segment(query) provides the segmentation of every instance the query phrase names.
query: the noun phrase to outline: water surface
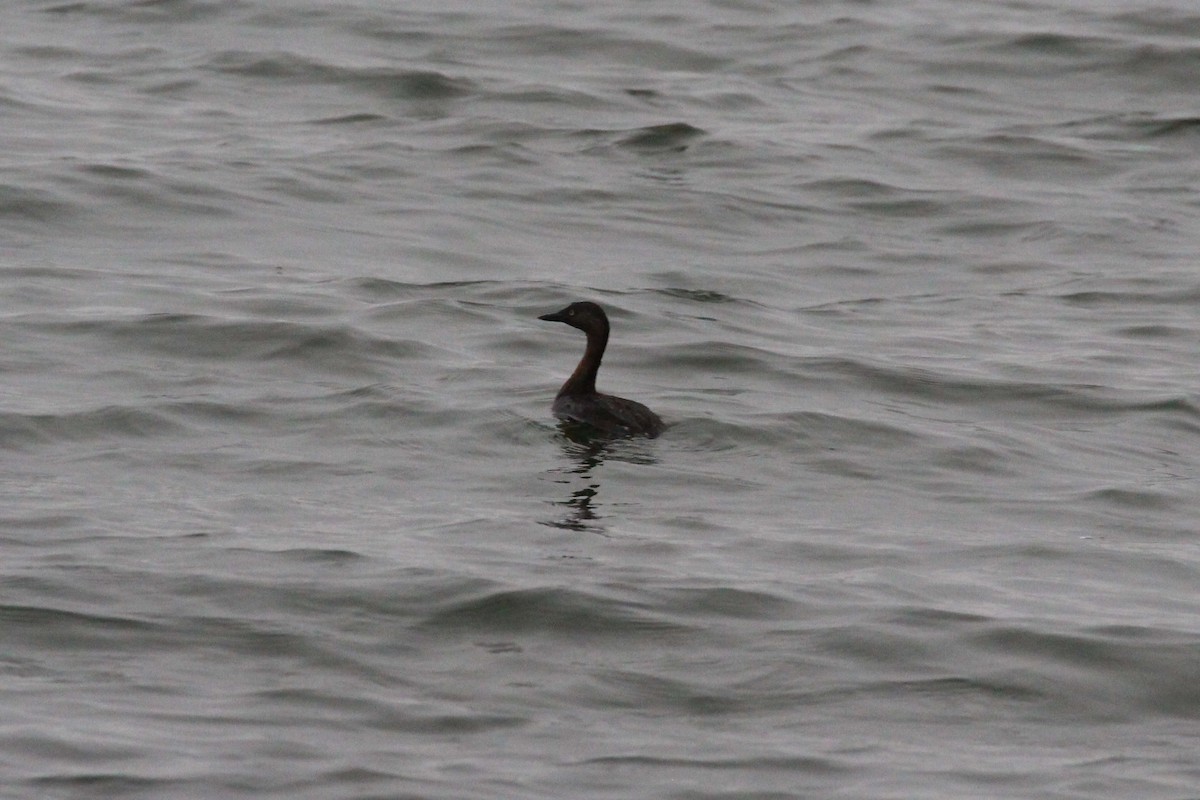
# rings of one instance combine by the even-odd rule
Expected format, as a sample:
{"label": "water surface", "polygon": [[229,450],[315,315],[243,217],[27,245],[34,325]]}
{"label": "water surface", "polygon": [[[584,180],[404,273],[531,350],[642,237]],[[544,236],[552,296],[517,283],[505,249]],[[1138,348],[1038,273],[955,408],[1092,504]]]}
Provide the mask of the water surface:
{"label": "water surface", "polygon": [[[1196,798],[1200,679],[1197,350],[1198,13],[1179,0],[1144,11],[1074,0],[1010,4],[913,0],[901,4],[708,2],[677,10],[627,3],[447,3],[419,12],[384,3],[30,2],[0,9],[0,447],[1,794],[17,797],[1164,798]],[[579,441],[556,427],[548,403],[582,351],[582,336],[536,317],[579,298],[604,304],[615,329],[600,388],[645,402],[672,425],[659,440]]]}

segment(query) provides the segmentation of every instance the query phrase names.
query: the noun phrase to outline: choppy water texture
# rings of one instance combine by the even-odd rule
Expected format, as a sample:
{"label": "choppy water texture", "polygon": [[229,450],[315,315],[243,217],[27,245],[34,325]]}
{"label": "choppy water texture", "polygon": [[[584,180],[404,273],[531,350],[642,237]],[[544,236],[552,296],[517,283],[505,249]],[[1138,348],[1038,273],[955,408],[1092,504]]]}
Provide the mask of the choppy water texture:
{"label": "choppy water texture", "polygon": [[[969,2],[438,3],[420,11],[389,2],[20,1],[0,5],[0,564],[0,795],[36,798],[1200,798],[1200,601],[1199,494],[1200,14],[1193,3]],[[535,318],[579,298],[605,304],[615,327],[600,386],[649,404],[672,424],[658,441],[587,442],[563,435],[549,415],[550,398],[583,349],[577,332]]]}

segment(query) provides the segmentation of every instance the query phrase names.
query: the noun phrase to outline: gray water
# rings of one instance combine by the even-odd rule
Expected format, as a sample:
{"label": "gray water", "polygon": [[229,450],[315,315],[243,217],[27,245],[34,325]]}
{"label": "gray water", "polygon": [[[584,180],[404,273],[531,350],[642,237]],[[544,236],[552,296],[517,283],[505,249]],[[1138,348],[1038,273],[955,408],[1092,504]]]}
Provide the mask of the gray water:
{"label": "gray water", "polygon": [[[20,1],[0,5],[0,796],[26,798],[1200,798],[1200,716],[1200,369],[1200,12],[1190,0],[1143,4],[1083,0],[844,2],[444,2],[427,11],[385,2]],[[583,350],[582,335],[536,317],[580,298],[603,303],[614,323],[600,388],[645,402],[671,424],[659,440],[588,441],[558,429],[548,404]]]}

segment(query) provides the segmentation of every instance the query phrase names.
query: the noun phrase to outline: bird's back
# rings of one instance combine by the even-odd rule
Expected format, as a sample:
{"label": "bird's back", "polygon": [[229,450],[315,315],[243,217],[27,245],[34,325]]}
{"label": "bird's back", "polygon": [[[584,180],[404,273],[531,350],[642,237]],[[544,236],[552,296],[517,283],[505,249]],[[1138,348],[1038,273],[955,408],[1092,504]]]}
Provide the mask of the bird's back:
{"label": "bird's back", "polygon": [[579,394],[561,394],[555,399],[552,411],[559,418],[588,424],[603,432],[618,435],[645,435],[651,437],[659,436],[665,426],[661,418],[643,404],[624,398],[600,393]]}

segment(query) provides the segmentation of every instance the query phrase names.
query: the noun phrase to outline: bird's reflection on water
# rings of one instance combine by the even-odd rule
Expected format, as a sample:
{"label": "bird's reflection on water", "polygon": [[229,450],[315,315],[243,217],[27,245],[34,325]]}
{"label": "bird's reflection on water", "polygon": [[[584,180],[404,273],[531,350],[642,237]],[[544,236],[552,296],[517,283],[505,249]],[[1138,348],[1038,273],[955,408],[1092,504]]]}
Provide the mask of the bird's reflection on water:
{"label": "bird's reflection on water", "polygon": [[545,525],[570,530],[605,534],[604,527],[599,509],[603,504],[597,500],[601,488],[600,469],[606,461],[611,460],[642,464],[653,464],[656,460],[649,451],[646,440],[639,438],[615,438],[598,433],[593,427],[560,420],[558,438],[565,456],[571,461],[570,465],[551,470],[554,482],[567,487],[569,492],[565,499],[551,502],[566,509],[566,513],[559,517],[544,521]]}

